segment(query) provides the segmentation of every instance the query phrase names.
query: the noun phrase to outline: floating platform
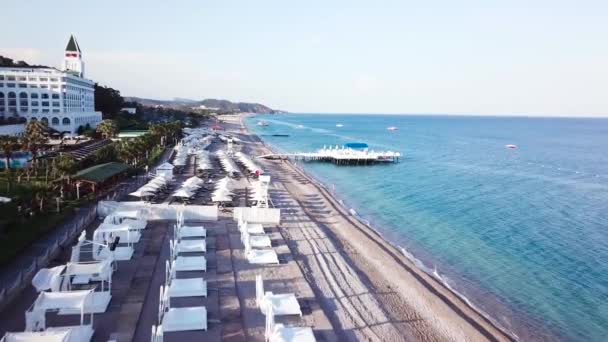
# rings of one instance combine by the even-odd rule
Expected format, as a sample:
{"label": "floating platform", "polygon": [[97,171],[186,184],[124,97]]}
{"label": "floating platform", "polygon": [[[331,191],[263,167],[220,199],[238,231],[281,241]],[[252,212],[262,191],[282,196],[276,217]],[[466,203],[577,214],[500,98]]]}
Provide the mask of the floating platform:
{"label": "floating platform", "polygon": [[321,149],[315,152],[284,154],[269,154],[260,156],[257,158],[274,159],[289,159],[297,161],[312,162],[329,162],[338,165],[368,165],[380,163],[397,163],[402,156],[400,152],[387,151],[359,150],[343,147],[341,148],[327,148]]}

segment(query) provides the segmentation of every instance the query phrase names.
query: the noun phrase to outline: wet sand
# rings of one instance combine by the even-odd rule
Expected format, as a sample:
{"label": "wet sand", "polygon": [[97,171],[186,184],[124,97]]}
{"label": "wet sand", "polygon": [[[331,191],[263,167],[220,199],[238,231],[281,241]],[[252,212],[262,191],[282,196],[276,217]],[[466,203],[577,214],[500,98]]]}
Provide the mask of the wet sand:
{"label": "wet sand", "polygon": [[[282,210],[281,234],[289,246],[293,256],[340,340],[402,341],[407,340],[438,341],[483,341],[490,340],[505,341],[514,340],[434,278],[419,269],[396,248],[382,238],[379,234],[356,219],[321,185],[287,161],[273,160],[258,160],[265,171],[271,175],[270,195],[273,205]],[[254,156],[273,152],[256,136],[248,133],[242,123],[236,122],[227,125],[241,132],[240,138],[246,142],[244,150]]]}

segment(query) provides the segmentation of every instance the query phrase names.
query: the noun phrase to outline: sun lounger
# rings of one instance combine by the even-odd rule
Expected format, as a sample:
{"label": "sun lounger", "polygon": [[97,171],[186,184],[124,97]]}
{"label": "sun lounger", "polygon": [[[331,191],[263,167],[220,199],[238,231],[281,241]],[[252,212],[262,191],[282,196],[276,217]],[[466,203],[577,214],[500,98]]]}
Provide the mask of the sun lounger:
{"label": "sun lounger", "polygon": [[195,239],[193,240],[182,240],[176,242],[176,248],[178,253],[206,253],[206,239]]}
{"label": "sun lounger", "polygon": [[258,223],[254,223],[242,222],[244,223],[240,224],[239,228],[241,232],[245,231],[250,234],[265,234],[265,232],[262,224]]}
{"label": "sun lounger", "polygon": [[177,252],[176,245],[170,241],[171,255],[172,265],[170,266],[176,270],[174,271],[206,271],[206,260],[205,256],[179,256]]}
{"label": "sun lounger", "polygon": [[196,237],[205,238],[206,236],[206,229],[202,226],[183,226],[175,225],[174,228],[175,233],[174,234],[176,239],[179,240],[183,238],[192,238]]}
{"label": "sun lounger", "polygon": [[271,238],[265,235],[251,235],[244,231],[241,236],[241,240],[244,244],[245,243],[245,239],[248,239],[251,248],[270,248],[271,246]]}
{"label": "sun lounger", "polygon": [[207,296],[207,282],[202,278],[196,278],[176,279],[176,273],[171,264],[167,260],[166,267],[166,275],[165,286],[168,291],[168,295],[171,297],[196,297],[200,296],[205,297]]}
{"label": "sun lounger", "polygon": [[271,264],[279,264],[278,256],[274,250],[270,249],[251,249],[251,246],[248,240],[243,241],[245,248],[245,255],[248,261],[253,264],[262,264],[262,265],[266,264],[270,265]]}
{"label": "sun lounger", "polygon": [[291,327],[275,323],[274,318],[275,314],[271,306],[266,314],[266,329],[265,334],[267,342],[315,342],[316,340],[311,327]]}
{"label": "sun lounger", "polygon": [[207,311],[205,306],[177,308],[172,308],[170,305],[170,298],[163,285],[160,288],[159,315],[159,323],[162,328],[162,333],[180,331],[203,330],[207,331]]}
{"label": "sun lounger", "polygon": [[256,275],[256,302],[263,314],[267,314],[268,309],[271,307],[275,315],[297,315],[302,316],[300,306],[294,294],[275,294],[269,291],[265,293],[263,282],[261,275]]}

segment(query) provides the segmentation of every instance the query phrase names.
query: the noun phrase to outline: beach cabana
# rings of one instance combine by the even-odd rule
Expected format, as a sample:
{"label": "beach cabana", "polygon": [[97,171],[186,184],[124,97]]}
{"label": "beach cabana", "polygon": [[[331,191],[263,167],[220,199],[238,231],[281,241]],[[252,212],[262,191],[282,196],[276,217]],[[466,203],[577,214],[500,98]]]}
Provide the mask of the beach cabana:
{"label": "beach cabana", "polygon": [[131,244],[139,242],[141,235],[140,231],[131,227],[127,224],[123,223],[118,225],[106,223],[102,223],[93,233],[93,241],[101,243],[112,243],[116,237],[119,237],[119,242],[122,243]]}
{"label": "beach cabana", "polygon": [[291,293],[285,294],[275,294],[269,291],[265,292],[263,282],[262,276],[258,274],[256,277],[256,302],[263,314],[267,314],[268,309],[272,308],[274,315],[297,315],[302,316],[300,306],[295,295]]}
{"label": "beach cabana", "polygon": [[0,340],[0,342],[69,342],[72,340],[70,338],[71,332],[68,328],[64,330],[54,331],[26,332],[7,332]]}
{"label": "beach cabana", "polygon": [[204,306],[172,308],[171,305],[171,298],[164,286],[160,286],[160,293],[158,317],[159,325],[161,326],[164,333],[169,332],[200,330],[207,331],[207,311]]}
{"label": "beach cabana", "polygon": [[[26,331],[31,332],[41,331],[52,332],[62,332],[69,331],[69,342],[82,342],[91,340],[93,333],[93,314],[91,313],[87,323],[85,319],[85,306],[90,302],[92,290],[80,290],[82,291],[58,292],[40,292],[33,304],[29,307],[25,314],[26,322]],[[55,327],[46,327],[46,317],[47,313],[66,311],[79,313],[80,317],[79,325]]]}
{"label": "beach cabana", "polygon": [[90,184],[93,192],[97,188],[102,185],[114,184],[124,178],[127,173],[129,166],[125,164],[116,162],[111,162],[93,166],[82,170],[76,173],[72,178],[86,184]]}
{"label": "beach cabana", "polygon": [[316,342],[312,328],[308,327],[296,327],[286,326],[282,324],[275,323],[275,315],[272,306],[269,307],[266,313],[265,337],[268,342]]}

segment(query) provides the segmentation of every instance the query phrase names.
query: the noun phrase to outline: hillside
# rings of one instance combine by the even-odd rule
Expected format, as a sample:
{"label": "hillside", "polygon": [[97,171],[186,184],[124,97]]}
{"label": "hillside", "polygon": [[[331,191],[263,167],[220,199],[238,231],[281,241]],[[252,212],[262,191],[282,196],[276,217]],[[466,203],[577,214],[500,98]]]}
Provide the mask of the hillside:
{"label": "hillside", "polygon": [[167,107],[180,107],[184,106],[191,107],[197,107],[204,106],[211,110],[216,110],[221,113],[234,112],[239,112],[260,113],[271,114],[284,113],[284,111],[274,109],[258,103],[234,102],[226,100],[215,99],[195,100],[179,98],[171,100],[159,100],[134,97],[125,97],[125,101],[132,102],[138,102],[145,106],[154,106],[161,105]]}

